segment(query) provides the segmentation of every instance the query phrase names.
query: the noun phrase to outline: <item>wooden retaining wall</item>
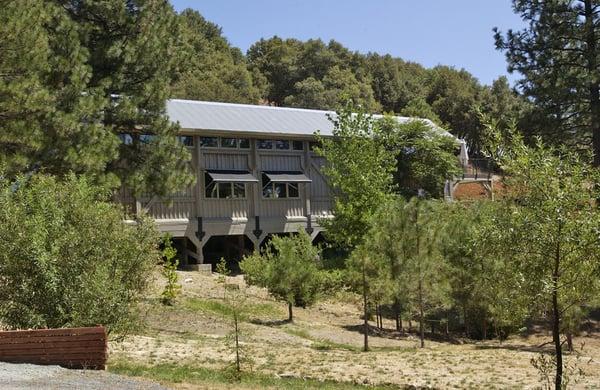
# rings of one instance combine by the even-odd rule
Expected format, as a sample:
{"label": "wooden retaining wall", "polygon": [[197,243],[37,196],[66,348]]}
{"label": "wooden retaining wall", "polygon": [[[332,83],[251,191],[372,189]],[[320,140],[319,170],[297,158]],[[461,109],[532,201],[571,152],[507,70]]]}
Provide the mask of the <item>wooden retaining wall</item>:
{"label": "wooden retaining wall", "polygon": [[58,365],[70,368],[105,369],[107,357],[107,335],[104,327],[86,327],[84,328],[44,329],[36,330],[10,331],[0,332],[0,361],[14,363],[26,363],[48,365]]}

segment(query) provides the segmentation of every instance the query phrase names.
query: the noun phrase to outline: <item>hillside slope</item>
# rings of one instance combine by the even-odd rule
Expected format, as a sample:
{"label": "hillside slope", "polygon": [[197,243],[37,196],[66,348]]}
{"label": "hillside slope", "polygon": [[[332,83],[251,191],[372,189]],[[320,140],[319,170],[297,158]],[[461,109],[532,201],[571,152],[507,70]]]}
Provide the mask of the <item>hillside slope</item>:
{"label": "hillside slope", "polygon": [[[548,335],[537,335],[526,338],[513,338],[502,343],[491,341],[471,343],[458,339],[451,342],[427,340],[425,349],[418,349],[418,339],[411,335],[401,335],[391,331],[393,325],[390,320],[384,324],[390,331],[374,333],[370,340],[373,351],[366,353],[360,352],[362,341],[359,298],[347,292],[308,309],[296,309],[294,324],[285,323],[286,306],[271,299],[265,290],[245,286],[242,277],[228,278],[227,284],[238,284],[245,297],[244,308],[245,319],[241,327],[243,355],[248,359],[243,364],[244,371],[252,373],[252,379],[235,386],[247,388],[307,388],[311,387],[354,388],[353,384],[368,385],[384,385],[391,388],[534,388],[539,387],[539,375],[529,362],[542,351],[538,346],[550,340]],[[122,343],[112,342],[109,369],[126,374],[148,376],[170,386],[181,388],[226,388],[228,379],[223,370],[231,365],[234,358],[231,339],[230,306],[223,299],[225,290],[217,277],[190,272],[181,272],[182,294],[175,306],[167,307],[160,304],[157,297],[161,287],[157,283],[156,294],[146,302],[148,327],[138,334],[129,336]],[[589,359],[600,355],[600,334],[595,333],[575,338],[575,345],[585,344],[579,360],[573,356],[567,357],[567,361],[586,371],[575,388],[600,388],[600,362]],[[342,383],[323,382],[329,380]]]}

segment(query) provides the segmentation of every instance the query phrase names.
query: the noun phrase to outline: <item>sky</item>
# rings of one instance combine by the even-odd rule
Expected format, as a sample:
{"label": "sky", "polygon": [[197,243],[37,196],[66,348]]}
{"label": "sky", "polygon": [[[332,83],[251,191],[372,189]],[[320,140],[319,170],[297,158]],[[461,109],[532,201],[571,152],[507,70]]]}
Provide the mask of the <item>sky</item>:
{"label": "sky", "polygon": [[429,67],[441,64],[467,69],[484,84],[489,84],[500,75],[507,75],[511,81],[517,80],[518,74],[508,75],[504,54],[495,50],[492,28],[497,26],[502,31],[523,28],[523,22],[512,12],[511,0],[294,0],[170,0],[178,12],[186,8],[196,9],[207,19],[221,26],[225,37],[244,52],[257,40],[274,36],[302,39],[319,38],[327,42],[333,38],[353,51],[388,54]]}

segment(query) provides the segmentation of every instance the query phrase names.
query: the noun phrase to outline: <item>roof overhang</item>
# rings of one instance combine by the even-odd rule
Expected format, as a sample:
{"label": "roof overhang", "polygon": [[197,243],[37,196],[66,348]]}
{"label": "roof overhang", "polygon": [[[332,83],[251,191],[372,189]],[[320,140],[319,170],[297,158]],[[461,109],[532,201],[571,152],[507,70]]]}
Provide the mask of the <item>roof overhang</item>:
{"label": "roof overhang", "polygon": [[304,174],[305,173],[299,172],[263,172],[268,177],[271,182],[278,183],[309,183],[313,181]]}
{"label": "roof overhang", "polygon": [[208,170],[207,173],[212,179],[215,182],[228,182],[247,183],[258,182],[258,179],[253,176],[250,172],[246,171],[226,171]]}

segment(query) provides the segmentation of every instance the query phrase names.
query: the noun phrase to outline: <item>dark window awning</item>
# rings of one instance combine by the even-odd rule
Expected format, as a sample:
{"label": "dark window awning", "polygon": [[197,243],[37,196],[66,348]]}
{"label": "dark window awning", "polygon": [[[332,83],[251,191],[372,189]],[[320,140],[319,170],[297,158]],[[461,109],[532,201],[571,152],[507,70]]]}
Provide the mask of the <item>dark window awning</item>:
{"label": "dark window awning", "polygon": [[210,171],[210,170],[206,172],[213,180],[215,182],[236,182],[240,183],[251,182],[259,182],[250,172],[246,171]]}
{"label": "dark window awning", "polygon": [[265,173],[271,182],[278,183],[286,182],[289,183],[309,183],[313,181],[304,174],[300,172],[276,172],[278,173],[265,172]]}

